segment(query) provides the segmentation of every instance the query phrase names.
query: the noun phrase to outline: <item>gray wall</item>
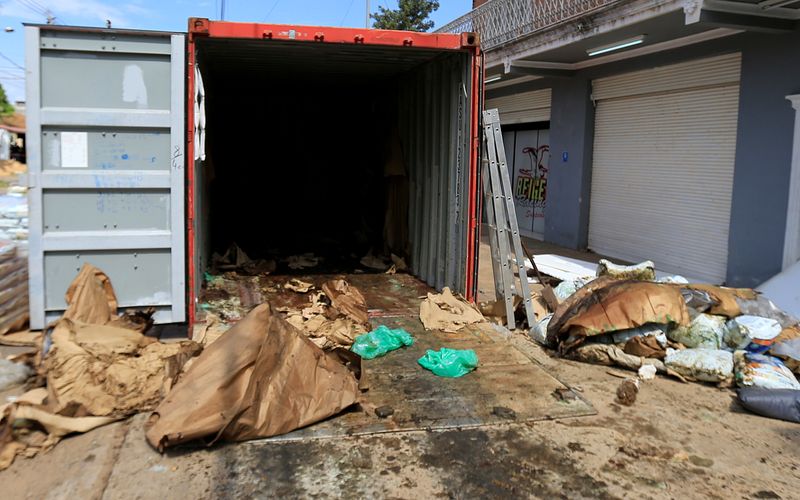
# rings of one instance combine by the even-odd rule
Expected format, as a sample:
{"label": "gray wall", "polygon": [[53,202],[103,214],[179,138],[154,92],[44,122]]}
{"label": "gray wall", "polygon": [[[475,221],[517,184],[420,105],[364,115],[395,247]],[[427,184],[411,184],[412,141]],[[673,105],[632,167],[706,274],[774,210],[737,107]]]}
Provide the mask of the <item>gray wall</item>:
{"label": "gray wall", "polygon": [[737,286],[757,286],[781,270],[786,221],[793,135],[794,110],[784,96],[800,93],[800,32],[785,36],[762,36],[748,41],[742,48],[742,73],[733,198],[729,239],[728,283]]}
{"label": "gray wall", "polygon": [[[572,248],[585,248],[587,244],[594,122],[594,108],[590,99],[591,89],[591,81],[586,79],[572,78],[563,80],[553,87],[551,113],[550,145],[551,157],[547,188],[547,202],[545,210],[545,241]],[[565,152],[568,156],[566,161],[562,158]]]}
{"label": "gray wall", "polygon": [[[742,75],[738,132],[730,229],[727,283],[733,286],[756,286],[780,271],[787,210],[794,113],[785,95],[800,93],[800,32],[786,34],[744,33],[708,42],[583,70],[571,78],[548,78],[487,92],[487,99],[540,88],[552,88],[551,135],[552,166],[549,172],[545,240],[571,248],[586,248],[588,232],[594,114],[589,96],[591,79],[732,52],[742,52]],[[569,151],[569,160],[563,163],[561,156],[564,151]]]}

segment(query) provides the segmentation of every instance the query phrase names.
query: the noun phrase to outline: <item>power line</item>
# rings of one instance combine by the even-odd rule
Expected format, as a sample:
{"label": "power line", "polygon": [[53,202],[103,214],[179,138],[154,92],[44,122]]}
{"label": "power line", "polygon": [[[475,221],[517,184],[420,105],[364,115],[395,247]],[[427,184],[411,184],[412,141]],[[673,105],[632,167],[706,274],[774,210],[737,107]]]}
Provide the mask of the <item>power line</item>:
{"label": "power line", "polygon": [[265,20],[268,20],[267,19],[275,9],[276,7],[280,2],[280,0],[275,0],[274,4],[272,6],[268,12],[265,17]]}
{"label": "power line", "polygon": [[26,69],[5,55],[1,52],[0,53],[0,57],[1,57],[15,66],[15,67],[24,71]]}
{"label": "power line", "polygon": [[38,6],[34,4],[29,0],[16,0],[17,3],[37,14],[47,16],[46,9],[42,9]]}
{"label": "power line", "polygon": [[339,24],[339,26],[342,26],[344,23],[351,9],[354,2],[354,0],[351,0]]}

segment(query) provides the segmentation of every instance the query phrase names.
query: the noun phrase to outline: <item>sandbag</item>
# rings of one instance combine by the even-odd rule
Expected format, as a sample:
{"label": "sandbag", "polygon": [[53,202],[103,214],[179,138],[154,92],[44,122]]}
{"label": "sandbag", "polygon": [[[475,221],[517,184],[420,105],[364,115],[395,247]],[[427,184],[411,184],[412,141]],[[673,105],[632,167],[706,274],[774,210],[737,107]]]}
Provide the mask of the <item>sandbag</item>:
{"label": "sandbag", "polygon": [[650,260],[634,265],[627,266],[615,264],[605,259],[601,259],[598,264],[596,275],[597,277],[608,276],[618,279],[652,281],[656,280],[655,264]]}
{"label": "sandbag", "polygon": [[743,349],[749,352],[756,353],[762,353],[768,351],[776,337],[780,334],[782,330],[780,325],[776,320],[757,316],[744,315],[735,318],[728,321],[724,339],[725,344],[732,349]]}
{"label": "sandbag", "polygon": [[731,378],[733,374],[733,355],[728,350],[702,349],[694,349],[676,350],[668,353],[665,359],[665,365],[686,378],[709,382],[720,382]]}
{"label": "sandbag", "polygon": [[791,371],[783,363],[780,359],[767,355],[750,353],[743,351],[734,352],[735,369],[735,376],[737,384],[741,387],[753,386],[768,389],[789,389],[800,390],[800,384]]}
{"label": "sandbag", "polygon": [[743,407],[752,412],[766,417],[778,419],[796,423],[800,423],[800,391],[791,389],[767,389],[756,387],[745,387],[738,390],[738,398]]}
{"label": "sandbag", "polygon": [[667,331],[667,336],[670,340],[680,343],[689,348],[696,348],[719,349],[723,346],[723,340],[727,329],[725,317],[701,313],[696,316],[688,326],[677,326]]}

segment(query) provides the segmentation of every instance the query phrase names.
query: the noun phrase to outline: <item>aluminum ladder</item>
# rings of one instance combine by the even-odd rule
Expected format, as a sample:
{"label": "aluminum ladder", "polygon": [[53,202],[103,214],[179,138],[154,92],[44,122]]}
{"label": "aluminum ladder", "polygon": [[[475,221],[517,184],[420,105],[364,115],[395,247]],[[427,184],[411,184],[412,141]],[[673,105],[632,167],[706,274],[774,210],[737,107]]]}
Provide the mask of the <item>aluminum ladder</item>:
{"label": "aluminum ladder", "polygon": [[525,311],[529,327],[535,325],[535,317],[525,263],[525,255],[521,242],[509,175],[498,110],[491,109],[483,112],[484,143],[486,153],[484,157],[482,173],[485,208],[490,229],[490,243],[496,292],[498,298],[504,301],[508,328],[513,331],[516,327],[514,315],[514,296],[517,288],[514,273],[516,267]]}

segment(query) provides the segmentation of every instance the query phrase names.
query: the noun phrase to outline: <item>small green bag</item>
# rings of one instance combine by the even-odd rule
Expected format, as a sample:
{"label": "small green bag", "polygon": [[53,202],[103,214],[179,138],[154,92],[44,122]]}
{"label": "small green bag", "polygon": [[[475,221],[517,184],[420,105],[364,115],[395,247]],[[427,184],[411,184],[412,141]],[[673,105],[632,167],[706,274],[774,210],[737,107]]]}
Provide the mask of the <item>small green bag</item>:
{"label": "small green bag", "polygon": [[396,329],[392,330],[382,324],[376,329],[366,334],[361,335],[356,338],[350,350],[354,352],[364,359],[371,359],[382,356],[401,347],[412,345],[414,341],[413,337],[403,329]]}
{"label": "small green bag", "polygon": [[474,370],[478,365],[478,358],[476,353],[472,350],[460,350],[445,348],[441,348],[440,351],[428,350],[425,355],[418,360],[418,364],[431,371],[437,376],[455,378],[460,377]]}

